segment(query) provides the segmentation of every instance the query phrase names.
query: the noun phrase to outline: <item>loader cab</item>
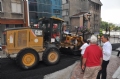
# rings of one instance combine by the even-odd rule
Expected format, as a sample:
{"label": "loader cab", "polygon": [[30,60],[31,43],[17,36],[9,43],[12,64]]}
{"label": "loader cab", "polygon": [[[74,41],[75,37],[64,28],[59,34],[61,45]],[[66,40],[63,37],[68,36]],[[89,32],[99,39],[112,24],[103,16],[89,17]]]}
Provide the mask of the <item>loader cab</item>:
{"label": "loader cab", "polygon": [[39,28],[43,29],[44,35],[44,41],[47,42],[52,42],[50,43],[56,42],[56,43],[61,41],[61,28],[63,21],[62,19],[54,17],[50,17],[52,18],[43,18],[39,19],[39,24],[38,22]]}

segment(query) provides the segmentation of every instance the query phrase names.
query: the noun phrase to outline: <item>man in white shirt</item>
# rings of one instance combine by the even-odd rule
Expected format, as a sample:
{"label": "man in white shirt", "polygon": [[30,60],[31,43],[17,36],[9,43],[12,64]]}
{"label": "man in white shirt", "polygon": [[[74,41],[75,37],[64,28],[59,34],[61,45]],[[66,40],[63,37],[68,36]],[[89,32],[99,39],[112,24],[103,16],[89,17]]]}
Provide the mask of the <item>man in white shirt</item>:
{"label": "man in white shirt", "polygon": [[107,70],[107,66],[109,62],[111,56],[112,50],[112,46],[110,42],[109,43],[108,35],[102,35],[101,40],[103,43],[104,43],[102,48],[103,52],[103,57],[102,70],[100,70],[98,74],[97,79],[100,79],[100,74],[102,74],[102,75],[101,79],[106,79],[107,75],[107,71],[105,70]]}
{"label": "man in white shirt", "polygon": [[[81,52],[81,66],[82,68],[82,63],[83,55],[85,51],[85,50],[87,47],[88,46],[89,46],[87,42],[87,40],[83,40],[83,44],[80,48]],[[83,74],[83,69],[82,72]]]}
{"label": "man in white shirt", "polygon": [[87,46],[89,46],[86,40],[83,41],[84,44],[80,47],[81,53],[82,57],[84,53]]}

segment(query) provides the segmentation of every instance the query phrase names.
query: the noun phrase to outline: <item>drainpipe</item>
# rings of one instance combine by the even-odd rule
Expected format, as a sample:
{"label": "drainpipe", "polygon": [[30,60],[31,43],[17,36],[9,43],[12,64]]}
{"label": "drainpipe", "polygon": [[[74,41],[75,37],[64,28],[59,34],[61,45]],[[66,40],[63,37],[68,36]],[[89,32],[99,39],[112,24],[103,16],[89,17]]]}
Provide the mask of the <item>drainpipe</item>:
{"label": "drainpipe", "polygon": [[71,28],[71,22],[70,18],[71,20],[70,16],[70,0],[68,0],[69,8],[68,9],[69,11],[68,11],[69,23],[69,31]]}
{"label": "drainpipe", "polygon": [[25,22],[24,26],[27,27],[29,26],[29,16],[28,12],[29,12],[28,4],[28,0],[23,0],[24,4],[24,24]]}

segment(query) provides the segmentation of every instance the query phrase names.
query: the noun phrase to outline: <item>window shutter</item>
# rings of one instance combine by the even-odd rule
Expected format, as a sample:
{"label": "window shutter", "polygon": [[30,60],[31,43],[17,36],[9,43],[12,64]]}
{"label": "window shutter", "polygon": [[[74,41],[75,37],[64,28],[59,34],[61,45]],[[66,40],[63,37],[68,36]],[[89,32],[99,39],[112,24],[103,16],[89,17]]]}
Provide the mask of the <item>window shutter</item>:
{"label": "window shutter", "polygon": [[15,13],[17,12],[17,8],[16,3],[11,3],[12,5],[11,4],[12,8],[12,12],[16,12]]}
{"label": "window shutter", "polygon": [[21,4],[17,4],[17,13],[22,13],[21,8]]}

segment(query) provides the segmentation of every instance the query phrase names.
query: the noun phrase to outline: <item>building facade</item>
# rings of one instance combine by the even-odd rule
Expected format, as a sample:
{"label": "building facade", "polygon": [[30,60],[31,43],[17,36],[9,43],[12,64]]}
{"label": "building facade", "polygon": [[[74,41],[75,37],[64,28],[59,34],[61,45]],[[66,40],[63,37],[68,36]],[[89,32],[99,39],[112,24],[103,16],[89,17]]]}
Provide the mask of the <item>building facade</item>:
{"label": "building facade", "polygon": [[37,24],[39,19],[39,18],[48,17],[52,16],[52,11],[51,10],[52,4],[51,0],[28,0],[29,10],[29,17],[28,15],[29,19],[31,25],[31,23]]}
{"label": "building facade", "polygon": [[3,43],[4,43],[4,33],[5,35],[4,30],[6,28],[11,28],[18,27],[22,27],[26,25],[25,22],[26,24],[24,16],[24,1],[20,0],[0,0],[0,31],[1,43],[0,44]]}
{"label": "building facade", "polygon": [[[101,10],[102,2],[101,4],[100,0],[62,0],[62,18],[65,20],[69,27],[70,28],[74,26],[81,26],[82,24],[80,22],[80,16],[85,15],[83,14],[89,13],[91,14],[90,19],[90,28],[92,32],[99,32],[101,16]],[[79,21],[76,23],[75,23],[78,18]],[[84,26],[86,23],[83,23]],[[84,22],[86,22],[85,20]]]}
{"label": "building facade", "polygon": [[92,27],[96,33],[97,32],[98,32],[100,28],[101,24],[100,26],[101,18],[101,9],[102,3],[98,1],[100,0],[94,1],[96,0],[92,0],[91,3],[90,8],[91,6],[91,8],[90,12],[93,13],[91,19],[92,17],[91,25],[93,25],[93,27]]}
{"label": "building facade", "polygon": [[29,17],[30,25],[35,24],[37,24],[39,19],[40,18],[47,17],[48,18],[52,16],[60,17],[61,19],[61,13],[62,7],[61,9],[62,1],[60,0],[28,0],[29,10]]}
{"label": "building facade", "polygon": [[68,0],[62,0],[62,18],[65,22],[67,25],[69,29],[70,26],[70,14],[71,16],[70,9],[70,1]]}
{"label": "building facade", "polygon": [[52,9],[51,7],[52,11],[51,9],[52,13],[52,16],[56,16],[57,17],[62,18],[62,0],[51,0],[52,2]]}

